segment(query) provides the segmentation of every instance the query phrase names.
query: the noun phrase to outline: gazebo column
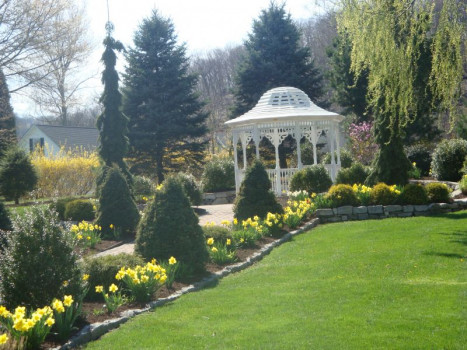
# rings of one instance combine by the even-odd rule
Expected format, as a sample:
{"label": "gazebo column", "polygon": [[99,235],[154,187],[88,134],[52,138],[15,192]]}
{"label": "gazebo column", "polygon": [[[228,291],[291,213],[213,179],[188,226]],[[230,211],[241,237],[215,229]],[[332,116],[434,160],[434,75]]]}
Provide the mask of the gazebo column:
{"label": "gazebo column", "polygon": [[234,162],[235,176],[236,192],[240,191],[239,190],[240,184],[238,170],[238,157],[237,150],[238,134],[235,132],[233,132],[233,138],[234,158]]}
{"label": "gazebo column", "polygon": [[329,140],[331,148],[330,150],[331,158],[331,178],[334,182],[335,179],[336,173],[336,164],[334,155],[335,151],[334,138],[334,125],[331,125],[330,129],[328,133]]}
{"label": "gazebo column", "polygon": [[297,145],[297,165],[298,169],[302,169],[303,167],[301,156],[301,152],[300,141],[302,136],[301,131],[301,130],[298,124],[296,122],[295,129],[295,137]]}
{"label": "gazebo column", "polygon": [[247,156],[246,152],[247,142],[247,136],[245,132],[244,131],[241,135],[241,140],[243,152],[243,170],[246,170],[247,166]]}
{"label": "gazebo column", "polygon": [[259,145],[260,141],[259,132],[257,125],[256,124],[254,128],[253,139],[255,144],[256,154],[256,159],[259,159]]}
{"label": "gazebo column", "polygon": [[336,147],[337,149],[337,164],[340,168],[341,164],[340,149],[340,143],[339,130],[339,126],[337,123],[335,130]]}
{"label": "gazebo column", "polygon": [[317,165],[317,146],[316,148],[317,140],[317,132],[316,127],[314,124],[312,127],[312,140],[311,140],[313,147],[313,164],[316,165]]}
{"label": "gazebo column", "polygon": [[279,150],[278,151],[280,141],[279,139],[279,135],[277,127],[274,130],[274,135],[273,137],[275,150],[276,168],[275,166],[276,176],[276,195],[280,197],[281,191],[281,186],[280,171]]}

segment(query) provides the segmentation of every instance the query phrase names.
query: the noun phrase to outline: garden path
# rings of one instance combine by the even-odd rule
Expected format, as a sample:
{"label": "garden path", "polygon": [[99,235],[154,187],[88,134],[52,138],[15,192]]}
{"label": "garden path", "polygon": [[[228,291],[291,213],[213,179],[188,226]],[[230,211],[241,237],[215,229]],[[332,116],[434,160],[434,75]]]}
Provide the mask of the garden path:
{"label": "garden path", "polygon": [[[199,216],[199,222],[201,226],[202,226],[209,222],[215,222],[215,224],[220,225],[222,220],[226,220],[233,221],[233,204],[222,204],[220,205],[207,205],[198,207],[202,213]],[[124,253],[128,253],[130,254],[134,252],[134,243],[127,243],[100,253],[95,256],[114,255]]]}

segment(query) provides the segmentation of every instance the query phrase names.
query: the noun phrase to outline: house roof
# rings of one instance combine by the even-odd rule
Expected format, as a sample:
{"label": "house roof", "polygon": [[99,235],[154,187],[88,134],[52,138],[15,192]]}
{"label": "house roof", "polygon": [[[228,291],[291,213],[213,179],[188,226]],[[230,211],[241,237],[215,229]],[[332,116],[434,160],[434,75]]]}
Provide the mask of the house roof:
{"label": "house roof", "polygon": [[313,120],[333,120],[339,122],[344,119],[341,115],[323,109],[314,104],[306,94],[300,89],[292,87],[279,87],[269,90],[263,94],[259,101],[253,109],[242,115],[225,123],[230,126],[237,126],[267,122]]}
{"label": "house roof", "polygon": [[77,127],[60,126],[46,125],[34,125],[50,138],[53,142],[59,146],[66,146],[72,148],[81,146],[83,147],[92,149],[97,148],[98,142],[99,132],[97,128]]}

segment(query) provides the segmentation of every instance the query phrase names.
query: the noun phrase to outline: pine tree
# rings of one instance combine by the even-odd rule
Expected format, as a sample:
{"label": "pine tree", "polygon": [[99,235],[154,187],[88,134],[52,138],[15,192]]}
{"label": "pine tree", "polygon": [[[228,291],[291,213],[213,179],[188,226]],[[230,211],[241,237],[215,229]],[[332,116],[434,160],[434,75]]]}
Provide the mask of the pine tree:
{"label": "pine tree", "polygon": [[317,101],[323,94],[323,87],[322,76],[314,65],[308,48],[300,47],[300,32],[292,20],[290,14],[287,14],[284,8],[286,4],[278,5],[272,2],[267,10],[263,10],[258,19],[254,21],[252,33],[244,44],[246,51],[246,55],[237,72],[235,94],[236,101],[232,117],[236,117],[250,110],[267,90],[282,86],[291,86],[303,90],[313,101]]}
{"label": "pine tree", "polygon": [[123,46],[120,42],[115,40],[111,35],[113,28],[112,23],[107,23],[106,27],[108,32],[106,37],[103,42],[105,49],[101,59],[104,64],[104,70],[102,74],[102,82],[104,86],[104,90],[100,100],[103,107],[103,111],[97,120],[97,127],[100,133],[99,139],[100,143],[98,151],[103,162],[106,167],[112,167],[113,164],[118,164],[131,186],[131,175],[128,170],[127,166],[123,159],[127,153],[129,143],[127,135],[128,133],[128,119],[121,111],[122,96],[119,90],[119,79],[118,74],[115,68],[117,57],[115,51],[119,52],[124,50]]}
{"label": "pine tree", "polygon": [[8,147],[16,143],[16,139],[15,120],[13,110],[10,104],[10,97],[8,88],[5,77],[3,71],[0,66],[0,158],[4,155]]}
{"label": "pine tree", "polygon": [[130,49],[127,55],[128,64],[124,78],[125,87],[124,92],[124,111],[130,118],[130,141],[133,153],[145,155],[155,162],[158,180],[160,184],[164,179],[164,172],[174,156],[172,152],[179,153],[188,150],[196,154],[204,147],[204,143],[190,141],[205,134],[206,128],[204,123],[208,115],[201,111],[202,105],[194,92],[197,82],[197,77],[188,73],[189,63],[184,45],[178,45],[173,23],[168,19],[161,16],[154,10],[151,16],[143,21],[134,37],[134,48]]}

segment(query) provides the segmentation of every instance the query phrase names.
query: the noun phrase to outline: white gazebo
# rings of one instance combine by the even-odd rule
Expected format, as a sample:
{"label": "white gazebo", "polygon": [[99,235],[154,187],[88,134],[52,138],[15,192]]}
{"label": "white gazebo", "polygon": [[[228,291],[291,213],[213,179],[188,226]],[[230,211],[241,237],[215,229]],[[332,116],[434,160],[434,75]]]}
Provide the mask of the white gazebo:
{"label": "white gazebo", "polygon": [[[317,164],[317,144],[319,136],[324,133],[330,149],[331,157],[330,164],[324,164],[333,181],[341,165],[340,152],[339,123],[345,118],[341,115],[327,111],[315,105],[304,92],[299,89],[291,87],[279,87],[267,91],[260,99],[256,106],[248,112],[225,123],[232,128],[234,151],[236,189],[238,193],[247,166],[246,149],[248,144],[253,141],[256,151],[256,158],[260,158],[259,145],[261,140],[264,136],[274,145],[276,164],[275,169],[267,169],[268,174],[271,181],[273,191],[279,196],[289,188],[289,180],[294,173],[303,167],[300,146],[300,141],[304,136],[313,146],[313,154],[314,164]],[[297,168],[281,169],[279,163],[279,145],[290,135],[295,139],[297,146]],[[243,169],[239,168],[237,153],[237,144],[240,139],[243,151]],[[333,156],[336,150],[337,159]]]}

